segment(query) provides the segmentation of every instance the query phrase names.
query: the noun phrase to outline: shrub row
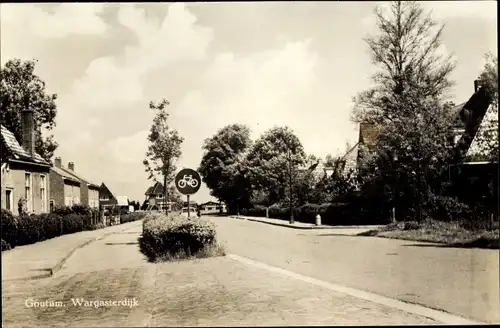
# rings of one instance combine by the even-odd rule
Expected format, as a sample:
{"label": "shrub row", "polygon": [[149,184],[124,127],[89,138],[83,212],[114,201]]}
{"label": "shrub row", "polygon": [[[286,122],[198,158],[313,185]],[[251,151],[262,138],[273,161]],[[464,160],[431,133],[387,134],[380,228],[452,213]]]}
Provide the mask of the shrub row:
{"label": "shrub row", "polygon": [[141,251],[147,256],[150,261],[154,261],[179,257],[191,257],[203,252],[216,245],[216,234],[215,225],[211,222],[207,220],[199,218],[188,219],[180,215],[174,214],[166,215],[161,213],[147,214],[143,222],[143,232],[139,242]]}
{"label": "shrub row", "polygon": [[[321,215],[322,224],[331,225],[357,225],[380,224],[386,224],[389,220],[389,214],[378,213],[362,207],[354,203],[327,203],[319,205],[317,204],[305,204],[297,208],[293,208],[294,219],[299,222],[310,223],[315,223],[315,219],[317,214]],[[288,220],[290,219],[290,208],[285,206],[272,205],[268,209],[269,218]],[[245,215],[259,217],[266,217],[266,207],[258,206],[253,208],[243,210],[241,214]]]}
{"label": "shrub row", "polygon": [[[1,225],[2,237],[1,241],[2,251],[6,250],[19,246],[31,244],[63,235],[82,231],[99,229],[104,227],[103,223],[98,222],[99,212],[87,206],[77,205],[71,207],[56,207],[53,212],[36,215],[23,214],[20,216],[15,216],[9,211],[1,209]],[[139,220],[143,218],[145,214],[139,213],[132,213],[123,216],[121,223],[129,222]]]}
{"label": "shrub row", "polygon": [[146,217],[146,212],[132,212],[134,213],[122,214],[120,217],[120,222],[121,224],[129,222],[131,222],[143,219]]}

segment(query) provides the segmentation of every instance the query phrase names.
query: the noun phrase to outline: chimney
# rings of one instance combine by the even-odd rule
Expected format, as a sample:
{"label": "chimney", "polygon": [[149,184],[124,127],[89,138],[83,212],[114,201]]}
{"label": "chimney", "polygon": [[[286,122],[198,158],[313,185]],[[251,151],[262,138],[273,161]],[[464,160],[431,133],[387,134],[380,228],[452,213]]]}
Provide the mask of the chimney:
{"label": "chimney", "polygon": [[72,171],[74,171],[74,163],[73,162],[69,162],[68,165],[68,169]]}
{"label": "chimney", "polygon": [[477,92],[481,86],[480,80],[474,80],[474,92]]}
{"label": "chimney", "polygon": [[22,144],[23,148],[27,151],[32,158],[34,154],[35,144],[35,137],[33,111],[30,109],[26,109],[22,111]]}
{"label": "chimney", "polygon": [[61,168],[62,164],[62,162],[61,157],[56,157],[54,163],[55,167],[60,168]]}

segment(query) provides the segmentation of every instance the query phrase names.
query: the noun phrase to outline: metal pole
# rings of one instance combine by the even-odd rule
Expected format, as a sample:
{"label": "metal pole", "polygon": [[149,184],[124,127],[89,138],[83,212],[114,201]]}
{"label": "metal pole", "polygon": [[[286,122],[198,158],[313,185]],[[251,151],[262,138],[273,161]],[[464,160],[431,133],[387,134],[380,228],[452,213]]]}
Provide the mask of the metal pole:
{"label": "metal pole", "polygon": [[190,195],[187,195],[188,210],[188,218],[190,218]]}

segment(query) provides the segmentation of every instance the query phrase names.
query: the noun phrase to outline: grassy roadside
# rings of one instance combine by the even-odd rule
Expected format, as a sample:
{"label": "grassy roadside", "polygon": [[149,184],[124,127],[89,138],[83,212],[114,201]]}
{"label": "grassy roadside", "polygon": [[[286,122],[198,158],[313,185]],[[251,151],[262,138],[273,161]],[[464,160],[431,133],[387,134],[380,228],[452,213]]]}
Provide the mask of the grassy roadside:
{"label": "grassy roadside", "polygon": [[358,234],[358,236],[375,236],[379,237],[397,239],[426,242],[438,243],[450,247],[473,248],[499,249],[499,232],[498,228],[491,230],[480,229],[478,230],[468,230],[456,222],[444,222],[433,220],[427,220],[419,223],[413,221],[407,222],[399,222],[395,224],[391,224],[377,230],[372,230]]}

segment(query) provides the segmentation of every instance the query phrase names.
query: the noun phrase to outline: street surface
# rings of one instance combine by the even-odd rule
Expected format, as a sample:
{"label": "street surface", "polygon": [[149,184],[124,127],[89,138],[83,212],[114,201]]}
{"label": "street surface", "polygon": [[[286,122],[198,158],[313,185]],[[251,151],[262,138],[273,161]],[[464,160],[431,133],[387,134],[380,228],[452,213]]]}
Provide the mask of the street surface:
{"label": "street surface", "polygon": [[229,252],[318,279],[368,291],[405,301],[415,303],[442,310],[479,321],[500,322],[499,257],[498,250],[448,248],[431,244],[374,237],[337,236],[321,230],[296,230],[241,220],[214,218],[217,226],[220,240],[224,241]]}
{"label": "street surface", "polygon": [[[116,233],[76,251],[61,269],[51,278],[22,282],[2,282],[2,318],[4,327],[67,326],[84,327],[125,326],[231,326],[272,325],[347,325],[430,324],[437,323],[430,319],[319,287],[315,285],[233,260],[230,256],[199,260],[156,264],[148,263],[138,249],[137,241],[142,228],[137,226],[128,230]],[[363,237],[323,236],[324,231],[304,231],[233,219],[214,217],[218,228],[219,238],[226,246],[227,252],[319,279],[358,288],[401,299],[407,299],[462,315],[482,320],[495,320],[499,315],[493,307],[498,300],[487,287],[496,271],[496,293],[498,298],[498,253],[495,262],[488,251],[446,249],[442,248],[404,246],[412,243],[393,240]],[[83,302],[96,300],[107,301],[125,301],[122,306],[96,306]],[[32,307],[46,302],[53,307]]]}

